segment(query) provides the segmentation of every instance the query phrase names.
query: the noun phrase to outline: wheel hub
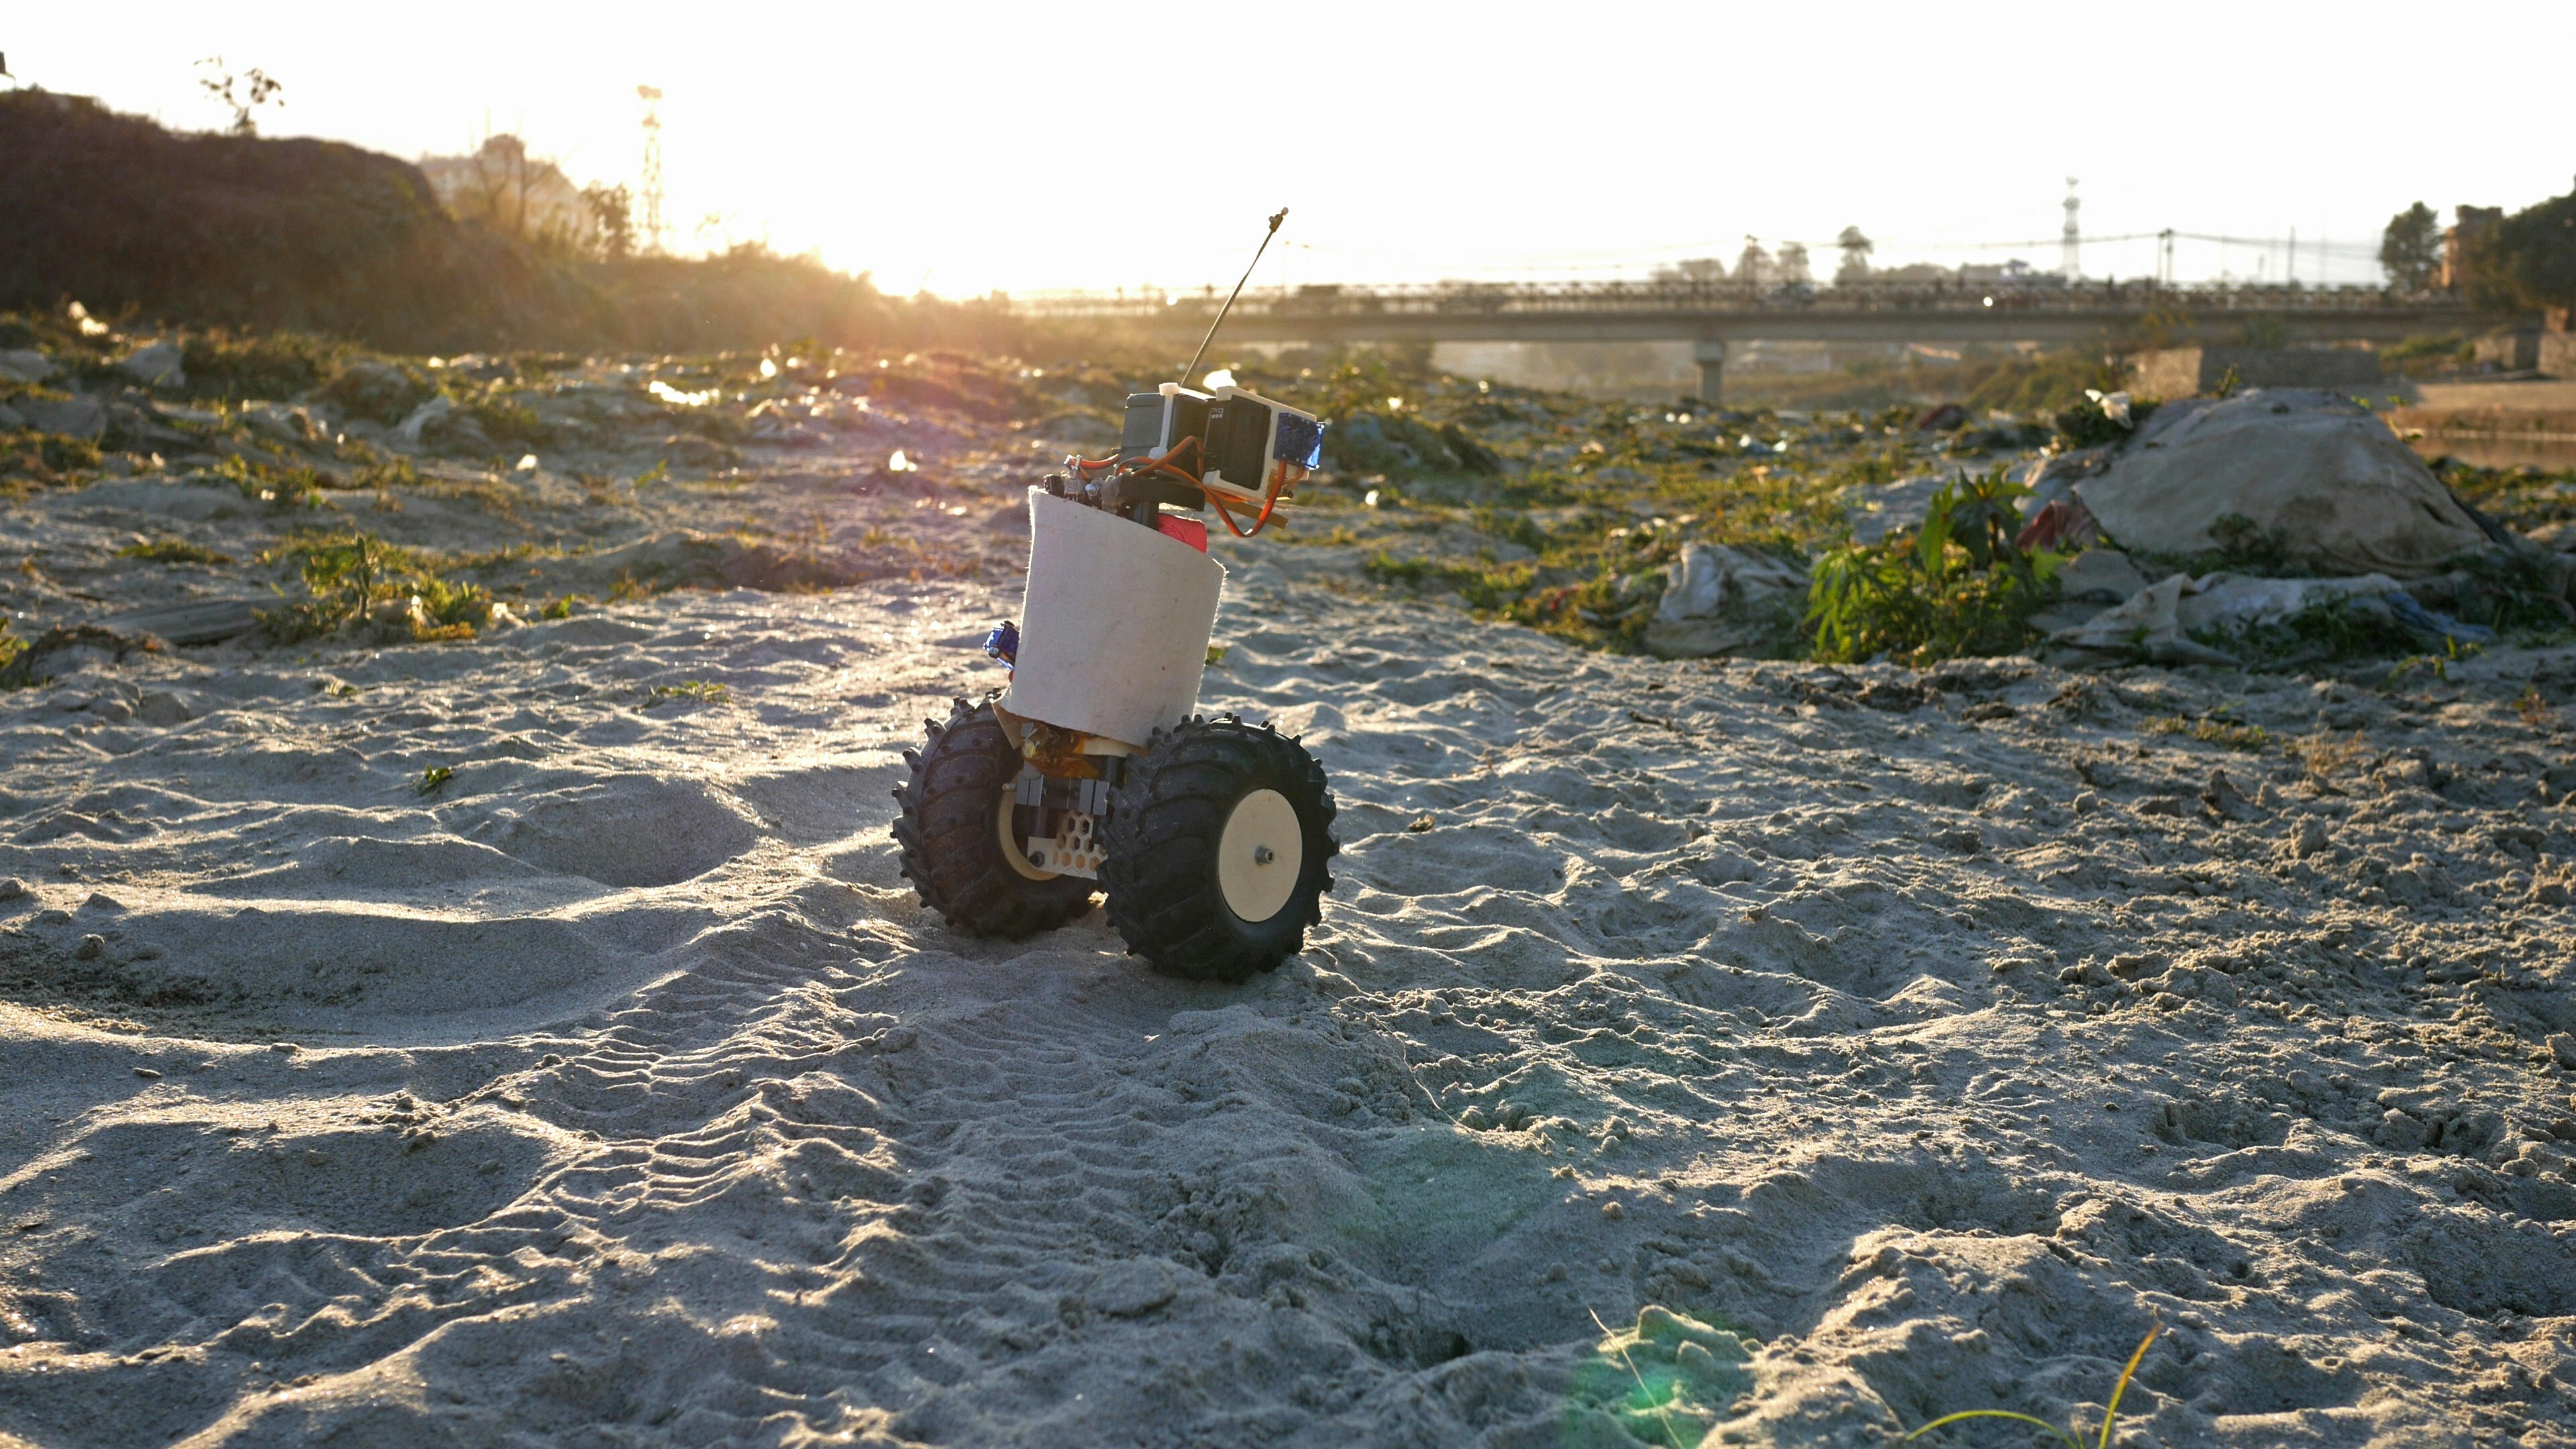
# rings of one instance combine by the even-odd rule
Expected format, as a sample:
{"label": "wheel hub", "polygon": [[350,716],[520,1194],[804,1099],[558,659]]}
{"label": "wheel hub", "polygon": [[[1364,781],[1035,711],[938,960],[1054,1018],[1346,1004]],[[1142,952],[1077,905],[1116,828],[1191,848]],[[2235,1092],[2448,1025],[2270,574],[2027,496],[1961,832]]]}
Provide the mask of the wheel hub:
{"label": "wheel hub", "polygon": [[1278,790],[1262,789],[1250,792],[1236,802],[1221,833],[1217,853],[1218,886],[1228,909],[1248,925],[1264,922],[1277,915],[1293,895],[1302,871],[1304,844],[1302,827],[1293,804]]}

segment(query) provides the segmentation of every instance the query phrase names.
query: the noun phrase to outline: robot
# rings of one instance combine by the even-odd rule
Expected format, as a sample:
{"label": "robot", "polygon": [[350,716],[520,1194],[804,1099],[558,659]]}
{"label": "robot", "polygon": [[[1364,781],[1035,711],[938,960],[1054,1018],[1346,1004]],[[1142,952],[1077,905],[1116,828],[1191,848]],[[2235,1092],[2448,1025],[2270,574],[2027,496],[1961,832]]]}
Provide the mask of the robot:
{"label": "robot", "polygon": [[1323,423],[1313,415],[1229,385],[1203,392],[1167,382],[1127,398],[1118,451],[1101,459],[1072,458],[1028,493],[1032,549],[1022,619],[988,635],[985,652],[1011,670],[1008,684],[977,703],[960,698],[919,749],[904,752],[910,778],[895,790],[902,869],[923,902],[967,935],[1021,938],[1072,922],[1104,892],[1108,917],[1130,950],[1167,976],[1239,983],[1299,952],[1332,883],[1335,807],[1323,769],[1299,741],[1264,725],[1195,713],[1225,570],[1207,554],[1207,509],[1240,538],[1255,535],[1320,462]]}

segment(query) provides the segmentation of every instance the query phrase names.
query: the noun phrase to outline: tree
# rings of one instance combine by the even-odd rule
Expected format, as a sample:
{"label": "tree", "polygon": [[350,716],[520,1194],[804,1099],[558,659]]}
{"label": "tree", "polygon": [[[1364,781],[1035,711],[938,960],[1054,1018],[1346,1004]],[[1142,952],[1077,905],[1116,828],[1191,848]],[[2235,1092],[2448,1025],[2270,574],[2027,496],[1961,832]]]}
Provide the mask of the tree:
{"label": "tree", "polygon": [[2470,299],[2489,308],[2529,311],[2576,306],[2576,190],[2475,229],[2461,228]]}
{"label": "tree", "polygon": [[1812,280],[1808,250],[1803,243],[1790,241],[1782,244],[1778,256],[1776,268],[1780,282],[1792,285],[1805,284]]}
{"label": "tree", "polygon": [[2429,288],[2442,260],[2442,239],[2437,214],[2420,200],[2391,219],[2384,232],[2379,259],[2393,286],[2413,293]]}
{"label": "tree", "polygon": [[1842,254],[1834,279],[1838,285],[1864,281],[1870,274],[1869,258],[1875,246],[1856,226],[1846,226],[1838,236],[1836,244]]}
{"label": "tree", "polygon": [[1735,274],[1738,281],[1750,284],[1760,284],[1773,280],[1773,265],[1771,255],[1755,238],[1748,236],[1743,250],[1740,255]]}
{"label": "tree", "polygon": [[634,229],[631,192],[625,185],[596,184],[582,189],[581,198],[594,224],[597,249],[608,260],[620,260],[630,255],[634,248]]}
{"label": "tree", "polygon": [[223,57],[218,55],[200,59],[196,65],[212,69],[210,74],[199,79],[200,88],[235,113],[230,134],[247,137],[257,135],[254,110],[262,104],[274,104],[282,108],[284,101],[275,99],[284,86],[257,67],[238,77],[224,67]]}

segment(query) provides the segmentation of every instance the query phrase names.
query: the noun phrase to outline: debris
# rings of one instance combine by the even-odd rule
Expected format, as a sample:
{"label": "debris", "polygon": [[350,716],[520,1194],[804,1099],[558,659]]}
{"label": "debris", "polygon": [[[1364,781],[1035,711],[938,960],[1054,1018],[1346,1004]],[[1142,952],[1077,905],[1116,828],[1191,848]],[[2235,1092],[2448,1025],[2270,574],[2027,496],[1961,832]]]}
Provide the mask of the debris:
{"label": "debris", "polygon": [[2257,390],[2227,399],[2188,399],[2161,407],[2122,445],[2100,473],[2073,481],[2072,490],[2108,536],[2125,549],[2185,558],[2223,555],[2237,542],[2253,537],[2276,547],[2284,566],[2332,577],[2380,573],[2405,578],[2440,572],[2453,558],[2484,546],[2486,536],[2419,458],[2370,411],[2338,395],[2296,390]]}
{"label": "debris", "polygon": [[2376,573],[2354,578],[2262,578],[2216,572],[2197,579],[2177,572],[2079,624],[2059,629],[2051,637],[2055,643],[2080,653],[2073,663],[2128,662],[2238,664],[2246,661],[2210,640],[2244,636],[2329,607],[2379,616],[2435,641],[2479,642],[2493,633],[2423,608],[2395,579]]}
{"label": "debris", "polygon": [[1680,557],[1667,567],[1668,588],[1644,634],[1645,648],[1664,659],[1783,652],[1795,642],[1806,602],[1809,581],[1806,570],[1749,550],[1694,542],[1684,545]]}

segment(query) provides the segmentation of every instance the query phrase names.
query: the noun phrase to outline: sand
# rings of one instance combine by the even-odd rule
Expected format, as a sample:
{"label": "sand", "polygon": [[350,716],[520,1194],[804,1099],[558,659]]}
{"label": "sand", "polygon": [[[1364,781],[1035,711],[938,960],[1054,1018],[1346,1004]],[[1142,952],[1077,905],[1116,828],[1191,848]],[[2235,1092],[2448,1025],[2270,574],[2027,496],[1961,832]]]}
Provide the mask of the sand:
{"label": "sand", "polygon": [[[1015,603],[1008,459],[947,474],[934,514],[975,533],[971,567],[810,593],[683,590],[458,644],[249,646],[75,659],[52,684],[0,697],[0,945],[0,1443],[41,1445],[1385,1444],[1873,1443],[1960,1408],[2098,1417],[2122,1362],[2151,1324],[2165,1328],[2122,1403],[2124,1445],[2576,1444],[2576,1014],[2568,705],[2576,654],[2500,650],[2393,684],[2148,669],[2081,677],[2007,659],[1908,671],[1616,659],[1359,586],[1347,550],[1221,544],[1233,577],[1203,702],[1303,734],[1341,800],[1340,882],[1304,957],[1240,988],[1167,981],[1126,956],[1100,915],[1019,944],[960,939],[910,895],[886,830],[901,752],[952,697],[1000,682],[973,645]],[[75,555],[130,523],[98,500],[40,495],[12,523]],[[2021,1442],[1970,1424],[1949,1442]]]}

